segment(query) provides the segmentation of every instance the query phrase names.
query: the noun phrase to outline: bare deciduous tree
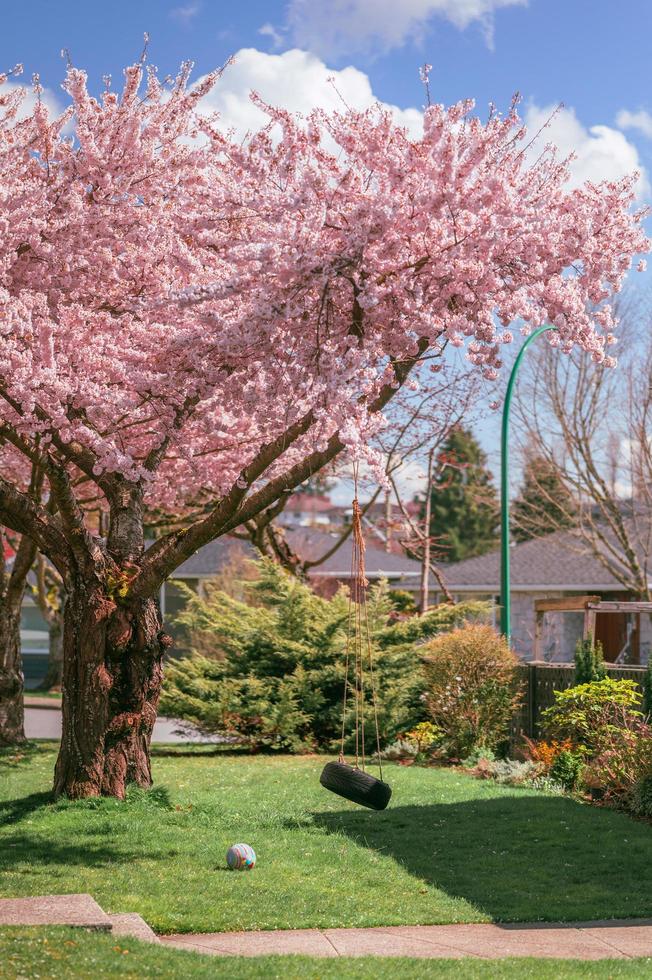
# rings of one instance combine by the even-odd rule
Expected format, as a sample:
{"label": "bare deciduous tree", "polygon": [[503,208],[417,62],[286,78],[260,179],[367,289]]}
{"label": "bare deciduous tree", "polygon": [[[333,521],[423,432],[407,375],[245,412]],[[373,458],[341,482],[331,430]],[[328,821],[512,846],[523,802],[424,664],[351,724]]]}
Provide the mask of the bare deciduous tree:
{"label": "bare deciduous tree", "polygon": [[[652,555],[652,450],[650,436],[652,417],[652,343],[646,347],[634,340],[642,317],[646,315],[640,303],[630,302],[621,312],[623,330],[619,365],[615,370],[595,363],[587,354],[577,352],[561,359],[550,346],[541,345],[519,385],[515,415],[523,449],[530,455],[541,459],[567,491],[550,502],[556,507],[542,508],[541,534],[573,525],[568,541],[579,550],[591,553],[603,568],[637,598],[650,600],[649,572]],[[635,319],[639,321],[637,331],[633,330]]]}

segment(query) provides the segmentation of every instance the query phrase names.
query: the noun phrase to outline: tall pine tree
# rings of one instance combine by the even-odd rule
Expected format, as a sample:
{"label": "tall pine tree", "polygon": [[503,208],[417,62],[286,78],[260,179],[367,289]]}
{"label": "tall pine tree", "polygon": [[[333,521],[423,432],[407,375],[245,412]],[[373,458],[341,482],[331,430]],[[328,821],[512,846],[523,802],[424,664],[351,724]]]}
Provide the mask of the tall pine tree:
{"label": "tall pine tree", "polygon": [[513,502],[511,508],[511,525],[513,538],[518,542],[545,535],[557,530],[574,526],[576,509],[572,495],[566,486],[553,462],[537,455],[531,455],[526,459],[523,476],[523,483],[518,496]]}
{"label": "tall pine tree", "polygon": [[430,531],[446,562],[457,561],[482,554],[490,550],[497,544],[499,529],[499,507],[497,494],[492,475],[488,469],[486,456],[471,430],[456,426],[451,432],[438,454],[431,498],[431,512]]}

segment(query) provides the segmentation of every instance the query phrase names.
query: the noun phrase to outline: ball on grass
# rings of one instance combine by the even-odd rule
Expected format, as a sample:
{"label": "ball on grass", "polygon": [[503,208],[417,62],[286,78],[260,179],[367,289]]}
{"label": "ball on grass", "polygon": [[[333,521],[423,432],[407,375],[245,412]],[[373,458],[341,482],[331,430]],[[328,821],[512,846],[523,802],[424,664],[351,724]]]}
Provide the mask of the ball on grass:
{"label": "ball on grass", "polygon": [[243,843],[233,844],[228,850],[226,857],[228,867],[233,870],[250,870],[254,868],[256,861],[256,855],[254,850],[250,845]]}

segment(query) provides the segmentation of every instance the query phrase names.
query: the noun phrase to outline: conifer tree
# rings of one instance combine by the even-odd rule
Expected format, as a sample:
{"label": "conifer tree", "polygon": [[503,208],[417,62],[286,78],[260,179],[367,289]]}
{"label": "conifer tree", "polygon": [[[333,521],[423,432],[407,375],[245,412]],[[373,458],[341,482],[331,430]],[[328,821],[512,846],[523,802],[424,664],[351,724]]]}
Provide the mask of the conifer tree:
{"label": "conifer tree", "polygon": [[578,639],[575,651],[575,685],[584,684],[605,679],[607,675],[602,644],[598,641],[594,641],[593,635],[589,634],[586,638]]}
{"label": "conifer tree", "polygon": [[441,548],[445,562],[452,562],[483,554],[498,544],[499,508],[497,494],[492,475],[488,469],[486,455],[472,432],[460,426],[453,429],[438,455],[431,499],[431,534]]}
{"label": "conifer tree", "polygon": [[526,461],[524,470],[522,487],[511,507],[511,516],[512,536],[518,542],[545,535],[557,530],[573,526],[576,508],[571,494],[566,486],[553,462],[537,455],[531,455]]}

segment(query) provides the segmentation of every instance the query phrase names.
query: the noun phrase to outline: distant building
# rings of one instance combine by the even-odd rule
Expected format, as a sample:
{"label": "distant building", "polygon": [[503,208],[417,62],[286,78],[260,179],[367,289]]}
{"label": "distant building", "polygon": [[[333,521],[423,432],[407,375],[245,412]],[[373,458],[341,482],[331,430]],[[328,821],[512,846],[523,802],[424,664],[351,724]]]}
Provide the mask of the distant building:
{"label": "distant building", "polygon": [[284,509],[277,519],[278,523],[286,527],[318,527],[341,526],[344,522],[346,509],[333,504],[328,496],[304,494],[293,494],[289,497]]}
{"label": "distant building", "polygon": [[[559,531],[511,546],[511,590],[513,646],[517,653],[527,659],[532,657],[535,622],[535,600],[580,595],[597,595],[603,600],[626,600],[635,598],[604,566],[573,531]],[[601,640],[607,660],[631,663],[647,663],[652,643],[652,625],[648,614],[609,613],[598,615],[596,621],[596,639]],[[498,606],[500,601],[500,551],[495,549],[487,554],[440,567],[446,582],[455,599],[486,599]],[[553,661],[572,661],[576,641],[582,635],[583,613],[548,613],[546,617],[543,641],[545,659]]]}
{"label": "distant building", "polygon": [[[247,541],[223,536],[200,549],[177,569],[172,578],[184,581],[194,589],[200,589],[202,582],[215,576],[237,553],[254,559],[258,557],[257,551]],[[419,590],[421,569],[419,563],[408,558],[384,552],[367,541],[365,556],[366,576],[371,583],[385,578],[391,586],[415,593]],[[308,578],[316,591],[323,595],[332,595],[341,584],[347,584],[351,577],[352,551],[352,540],[349,536],[324,562],[309,569]],[[339,539],[340,533],[328,533],[320,529],[297,528],[286,530],[288,544],[302,559],[315,560],[322,558]],[[170,594],[170,582],[164,586],[164,597]],[[166,613],[170,612],[170,606],[166,604]]]}

